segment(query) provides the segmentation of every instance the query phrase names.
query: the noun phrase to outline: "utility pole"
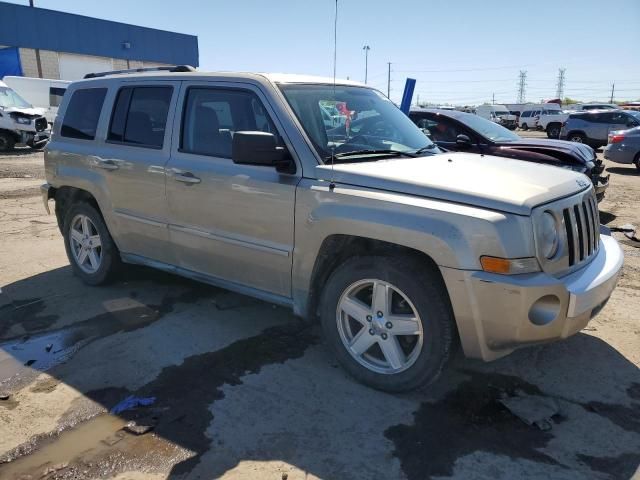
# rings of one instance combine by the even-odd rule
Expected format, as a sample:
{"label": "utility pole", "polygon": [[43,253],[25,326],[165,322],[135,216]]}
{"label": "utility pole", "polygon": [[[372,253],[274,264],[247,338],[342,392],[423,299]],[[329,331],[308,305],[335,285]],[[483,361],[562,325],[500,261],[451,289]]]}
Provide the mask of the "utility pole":
{"label": "utility pole", "polygon": [[610,103],[614,103],[614,99],[615,85],[615,81],[612,85],[611,95],[610,102]]}
{"label": "utility pole", "polygon": [[526,81],[527,71],[520,71],[519,73],[518,96],[517,104],[518,103],[525,103],[526,93]]}
{"label": "utility pole", "polygon": [[[42,71],[42,67],[40,54],[40,50],[36,47],[35,52],[36,62],[38,74],[38,77],[41,78],[43,77]],[[33,8],[35,6],[34,4],[34,0],[29,0],[29,6]]]}
{"label": "utility pole", "polygon": [[368,53],[370,49],[370,47],[369,45],[365,45],[364,44],[363,49],[365,53],[365,78],[364,83],[367,84],[368,76]]}
{"label": "utility pole", "polygon": [[562,102],[562,100],[564,96],[565,74],[566,69],[564,68],[560,68],[558,72],[557,88],[556,93],[556,98],[560,99]]}
{"label": "utility pole", "polygon": [[492,105],[496,104],[495,103],[495,93],[493,93],[492,96]]}
{"label": "utility pole", "polygon": [[391,62],[388,62],[388,81],[387,96],[390,100],[390,91],[391,73]]}

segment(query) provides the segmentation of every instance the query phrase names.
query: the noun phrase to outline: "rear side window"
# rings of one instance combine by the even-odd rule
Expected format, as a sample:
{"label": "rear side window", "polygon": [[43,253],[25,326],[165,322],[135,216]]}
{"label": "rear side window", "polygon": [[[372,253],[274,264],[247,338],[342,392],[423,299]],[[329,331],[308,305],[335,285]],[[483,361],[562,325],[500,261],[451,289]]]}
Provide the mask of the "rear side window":
{"label": "rear side window", "polygon": [[168,86],[156,87],[142,87],[126,87],[119,90],[113,111],[108,136],[109,141],[125,143],[143,147],[162,148],[164,141],[167,117],[174,88]]}
{"label": "rear side window", "polygon": [[50,99],[48,104],[52,107],[59,107],[61,103],[63,97],[66,90],[65,88],[54,87],[50,87],[49,92]]}
{"label": "rear side window", "polygon": [[73,93],[66,111],[61,129],[61,136],[70,138],[74,138],[88,140],[94,140],[98,123],[107,90],[106,88],[78,89]]}
{"label": "rear side window", "polygon": [[193,87],[188,90],[184,108],[180,148],[184,152],[227,158],[231,158],[233,134],[237,131],[261,131],[275,134],[277,144],[283,144],[275,127],[259,99],[249,91],[211,88]]}

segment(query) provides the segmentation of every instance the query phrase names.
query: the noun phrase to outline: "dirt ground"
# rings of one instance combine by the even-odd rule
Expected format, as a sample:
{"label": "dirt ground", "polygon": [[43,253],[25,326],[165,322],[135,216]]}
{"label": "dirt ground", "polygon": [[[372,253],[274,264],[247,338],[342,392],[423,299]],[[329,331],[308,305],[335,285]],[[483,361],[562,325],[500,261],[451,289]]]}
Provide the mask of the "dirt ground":
{"label": "dirt ground", "polygon": [[[640,464],[640,249],[626,243],[624,273],[608,305],[582,332],[563,342],[521,350],[490,365],[459,358],[435,385],[424,391],[399,396],[377,392],[356,383],[329,357],[316,328],[304,326],[286,309],[148,269],[127,267],[120,280],[108,287],[88,288],[72,275],[54,217],[45,215],[38,188],[43,178],[42,154],[26,152],[0,159],[0,479],[236,479],[417,479],[438,478],[475,479],[629,479]],[[612,183],[601,206],[601,221],[611,227],[629,223],[640,226],[640,177],[633,167],[607,165]],[[537,425],[528,425],[504,405],[523,397],[547,412]],[[122,401],[148,404],[116,412]]]}

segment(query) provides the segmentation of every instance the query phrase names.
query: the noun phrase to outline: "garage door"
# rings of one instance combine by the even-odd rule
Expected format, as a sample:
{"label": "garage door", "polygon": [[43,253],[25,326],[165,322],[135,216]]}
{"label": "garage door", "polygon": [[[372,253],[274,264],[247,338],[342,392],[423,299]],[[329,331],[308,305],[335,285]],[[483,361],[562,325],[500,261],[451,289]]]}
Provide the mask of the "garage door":
{"label": "garage door", "polygon": [[113,70],[113,64],[111,59],[90,56],[67,54],[59,53],[59,60],[60,78],[64,80],[75,80],[82,79],[85,74],[89,73],[109,71]]}

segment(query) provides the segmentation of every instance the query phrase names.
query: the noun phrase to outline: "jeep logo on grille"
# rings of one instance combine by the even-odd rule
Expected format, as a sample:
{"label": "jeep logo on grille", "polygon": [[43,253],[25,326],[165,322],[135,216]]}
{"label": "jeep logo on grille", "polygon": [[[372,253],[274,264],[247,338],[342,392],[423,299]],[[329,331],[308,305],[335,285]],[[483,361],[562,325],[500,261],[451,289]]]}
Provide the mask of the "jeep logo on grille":
{"label": "jeep logo on grille", "polygon": [[588,182],[584,180],[579,179],[575,181],[578,185],[580,187],[584,188],[588,186],[589,184]]}

